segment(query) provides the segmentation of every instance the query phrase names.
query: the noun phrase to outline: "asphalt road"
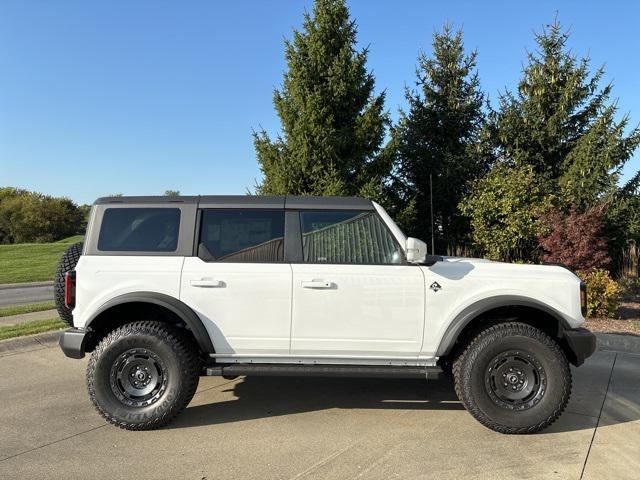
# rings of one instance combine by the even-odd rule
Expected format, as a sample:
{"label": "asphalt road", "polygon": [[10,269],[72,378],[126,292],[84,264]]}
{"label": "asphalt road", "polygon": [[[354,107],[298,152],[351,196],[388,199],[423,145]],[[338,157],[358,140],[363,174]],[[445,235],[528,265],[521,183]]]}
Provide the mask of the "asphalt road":
{"label": "asphalt road", "polygon": [[10,306],[45,302],[53,300],[53,283],[49,282],[38,282],[40,283],[13,285],[0,285],[0,307],[5,307]]}
{"label": "asphalt road", "polygon": [[230,381],[215,377],[203,378],[192,404],[168,428],[147,432],[127,432],[105,424],[93,409],[87,397],[84,382],[85,360],[67,360],[53,344],[43,345],[26,342],[22,350],[0,352],[0,478],[40,478],[235,479],[369,479],[550,478],[565,479],[636,478],[640,467],[640,356],[600,351],[574,372],[575,386],[569,407],[559,421],[540,435],[504,436],[484,428],[467,414],[455,397],[449,379],[435,381],[265,378],[240,378]]}

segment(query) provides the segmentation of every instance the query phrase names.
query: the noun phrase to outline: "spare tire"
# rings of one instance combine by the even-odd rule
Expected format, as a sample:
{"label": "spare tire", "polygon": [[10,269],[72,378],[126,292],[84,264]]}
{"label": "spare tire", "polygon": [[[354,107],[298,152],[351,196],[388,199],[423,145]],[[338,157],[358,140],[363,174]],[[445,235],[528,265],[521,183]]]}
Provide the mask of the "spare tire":
{"label": "spare tire", "polygon": [[72,310],[65,305],[65,274],[69,271],[74,270],[82,253],[83,243],[79,242],[70,246],[64,253],[61,258],[55,274],[54,285],[54,297],[57,310],[61,319],[70,326],[73,326],[73,321]]}

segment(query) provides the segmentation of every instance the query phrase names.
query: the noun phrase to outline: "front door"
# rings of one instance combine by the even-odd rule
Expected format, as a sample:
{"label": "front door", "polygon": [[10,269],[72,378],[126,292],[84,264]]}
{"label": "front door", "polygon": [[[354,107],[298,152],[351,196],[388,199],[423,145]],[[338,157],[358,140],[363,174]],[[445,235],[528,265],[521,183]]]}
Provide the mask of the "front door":
{"label": "front door", "polygon": [[291,354],[339,358],[344,357],[357,357],[365,359],[390,358],[416,358],[421,348],[424,324],[424,277],[420,268],[406,263],[402,250],[375,211],[302,211],[300,215],[303,240],[303,263],[293,263],[293,290]]}
{"label": "front door", "polygon": [[200,316],[211,337],[217,354],[244,355],[285,355],[289,353],[291,317],[291,265],[284,262],[283,248],[284,236],[284,211],[261,209],[204,209],[201,214],[198,253],[198,257],[186,257],[183,266],[180,298]]}

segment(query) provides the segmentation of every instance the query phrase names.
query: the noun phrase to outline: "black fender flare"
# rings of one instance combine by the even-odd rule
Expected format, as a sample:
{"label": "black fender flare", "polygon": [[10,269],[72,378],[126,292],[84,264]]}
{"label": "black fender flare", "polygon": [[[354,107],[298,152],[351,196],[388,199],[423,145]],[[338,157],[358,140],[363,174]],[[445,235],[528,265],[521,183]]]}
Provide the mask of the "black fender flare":
{"label": "black fender flare", "polygon": [[571,328],[560,312],[546,304],[538,300],[529,297],[514,295],[500,295],[484,298],[468,306],[455,317],[450,323],[440,341],[436,354],[438,357],[446,355],[450,352],[458,337],[465,327],[479,315],[493,309],[502,307],[515,306],[524,306],[534,308],[548,314],[557,320],[561,328],[557,335],[560,336],[562,330]]}
{"label": "black fender flare", "polygon": [[134,292],[117,296],[109,300],[94,312],[92,314],[85,324],[85,328],[90,328],[92,322],[104,312],[116,306],[131,303],[149,303],[163,307],[170,311],[183,320],[194,336],[201,350],[206,354],[215,353],[214,347],[210,337],[200,317],[187,305],[178,299],[168,295],[155,292]]}

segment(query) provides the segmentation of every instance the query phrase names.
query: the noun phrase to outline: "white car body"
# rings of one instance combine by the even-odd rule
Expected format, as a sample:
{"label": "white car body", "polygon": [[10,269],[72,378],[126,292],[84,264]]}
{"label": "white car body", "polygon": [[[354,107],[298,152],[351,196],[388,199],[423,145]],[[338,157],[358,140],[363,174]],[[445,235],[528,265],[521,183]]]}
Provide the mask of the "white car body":
{"label": "white car body", "polygon": [[[579,277],[561,266],[509,264],[479,259],[445,257],[430,265],[408,262],[395,265],[325,264],[294,262],[268,263],[235,263],[207,262],[195,255],[92,254],[90,245],[95,244],[98,231],[92,227],[96,214],[94,207],[85,244],[85,251],[75,269],[77,279],[73,320],[75,329],[85,329],[118,298],[147,294],[171,298],[193,310],[203,325],[216,351],[208,354],[221,363],[271,363],[398,365],[433,365],[447,350],[461,328],[474,317],[491,308],[510,305],[537,307],[556,318],[567,328],[578,328],[583,322]],[[407,250],[415,245],[415,239],[408,239],[380,206],[373,204],[377,213],[409,259],[416,255]],[[197,205],[183,209],[183,217],[194,212]]]}

